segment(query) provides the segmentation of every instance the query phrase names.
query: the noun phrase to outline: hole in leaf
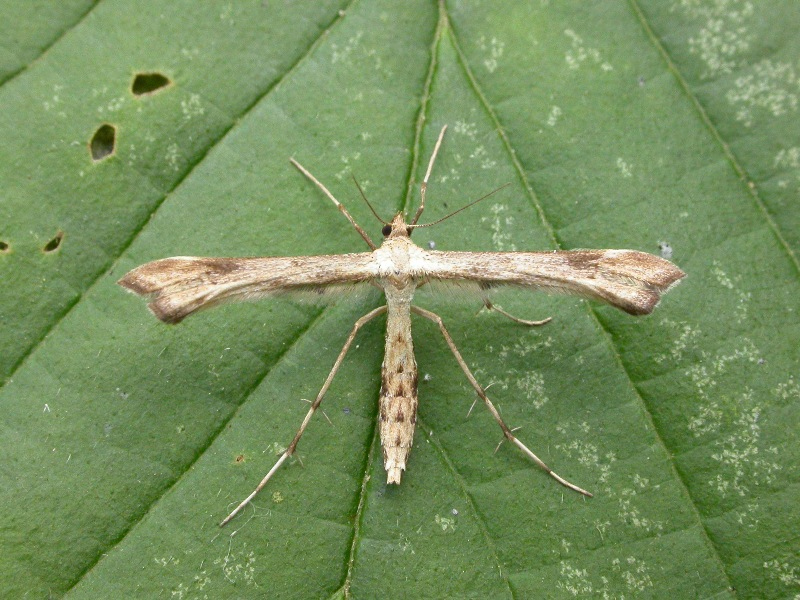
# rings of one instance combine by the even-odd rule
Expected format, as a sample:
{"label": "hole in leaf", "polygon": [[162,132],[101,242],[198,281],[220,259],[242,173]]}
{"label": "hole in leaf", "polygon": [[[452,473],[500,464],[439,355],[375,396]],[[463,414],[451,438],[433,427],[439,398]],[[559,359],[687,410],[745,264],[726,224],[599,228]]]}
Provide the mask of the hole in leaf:
{"label": "hole in leaf", "polygon": [[10,246],[7,242],[0,240],[0,253],[6,253],[10,252]]}
{"label": "hole in leaf", "polygon": [[245,456],[242,454],[239,455],[234,458],[235,463],[243,463],[245,460]]}
{"label": "hole in leaf", "polygon": [[51,253],[59,248],[64,236],[63,232],[60,231],[44,246],[43,251],[46,253]]}
{"label": "hole in leaf", "polygon": [[131,88],[132,93],[136,96],[150,95],[165,87],[169,86],[173,82],[167,77],[155,71],[150,73],[138,73],[134,79]]}
{"label": "hole in leaf", "polygon": [[90,144],[90,148],[92,159],[96,162],[104,159],[114,153],[115,149],[116,128],[108,124],[103,124],[97,129],[92,138]]}

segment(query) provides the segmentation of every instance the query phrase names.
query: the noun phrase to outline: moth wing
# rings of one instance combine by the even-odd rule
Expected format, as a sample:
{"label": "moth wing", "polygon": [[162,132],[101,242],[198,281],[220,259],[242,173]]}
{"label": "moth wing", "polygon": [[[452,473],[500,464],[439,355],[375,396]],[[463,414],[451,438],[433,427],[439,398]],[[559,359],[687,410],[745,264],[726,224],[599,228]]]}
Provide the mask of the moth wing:
{"label": "moth wing", "polygon": [[511,286],[580,296],[602,301],[633,315],[649,314],[658,303],[662,295],[685,276],[684,272],[668,260],[651,254],[632,250],[579,250],[547,252],[450,252],[430,251],[426,253],[423,270],[427,281],[477,288],[484,294],[491,288],[499,286]]}
{"label": "moth wing", "polygon": [[177,323],[195,312],[221,303],[252,300],[280,294],[303,293],[321,296],[336,288],[368,283],[376,277],[377,266],[371,252],[354,254],[293,257],[223,258],[186,257],[173,257],[146,263],[127,273],[118,284],[133,292],[150,298],[149,309],[161,320],[168,323]]}

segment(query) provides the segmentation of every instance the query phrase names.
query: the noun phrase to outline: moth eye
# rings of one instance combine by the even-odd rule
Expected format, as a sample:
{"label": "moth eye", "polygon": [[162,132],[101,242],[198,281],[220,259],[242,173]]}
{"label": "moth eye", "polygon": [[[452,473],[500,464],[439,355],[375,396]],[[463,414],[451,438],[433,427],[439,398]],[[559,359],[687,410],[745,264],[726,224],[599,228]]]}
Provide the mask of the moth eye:
{"label": "moth eye", "polygon": [[382,236],[387,237],[391,234],[392,230],[392,229],[391,225],[385,225],[382,229]]}

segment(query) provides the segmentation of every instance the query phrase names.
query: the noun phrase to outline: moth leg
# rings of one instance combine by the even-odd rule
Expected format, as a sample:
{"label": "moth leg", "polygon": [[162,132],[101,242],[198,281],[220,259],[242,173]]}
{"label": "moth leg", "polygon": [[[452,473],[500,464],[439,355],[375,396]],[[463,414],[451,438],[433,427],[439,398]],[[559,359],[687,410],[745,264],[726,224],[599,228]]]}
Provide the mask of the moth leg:
{"label": "moth leg", "polygon": [[337,208],[348,220],[372,250],[376,250],[377,247],[360,225],[357,223],[346,209],[319,180],[316,179],[309,171],[293,158],[290,158],[290,163],[293,165],[320,189],[334,204]]}
{"label": "moth leg", "polygon": [[298,443],[313,415],[321,403],[345,357],[359,329],[375,317],[386,312],[388,306],[384,305],[371,311],[356,321],[328,376],[306,415],[299,429],[288,447],[279,458],[275,464],[250,495],[243,501],[220,523],[220,527],[224,526],[246,506],[265,486],[274,473],[294,452]]}
{"label": "moth leg", "polygon": [[443,140],[443,138],[447,129],[447,124],[441,130],[436,142],[422,183],[420,189],[421,202],[410,224],[415,225],[418,221],[423,211],[424,211],[426,191],[431,172]]}
{"label": "moth leg", "polygon": [[446,342],[468,380],[478,395],[484,402],[503,432],[505,438],[522,450],[526,455],[557,481],[566,487],[586,496],[592,497],[591,493],[575,485],[564,479],[551,470],[548,466],[515,436],[512,431],[505,423],[497,410],[471,372],[457,348],[453,340],[440,317],[434,313],[412,305],[411,310],[415,313],[432,321],[437,324]]}
{"label": "moth leg", "polygon": [[484,298],[484,305],[486,309],[495,311],[501,314],[519,324],[527,326],[540,326],[548,323],[552,320],[552,316],[542,320],[527,320],[516,317],[505,311],[501,308],[493,304],[488,298]]}

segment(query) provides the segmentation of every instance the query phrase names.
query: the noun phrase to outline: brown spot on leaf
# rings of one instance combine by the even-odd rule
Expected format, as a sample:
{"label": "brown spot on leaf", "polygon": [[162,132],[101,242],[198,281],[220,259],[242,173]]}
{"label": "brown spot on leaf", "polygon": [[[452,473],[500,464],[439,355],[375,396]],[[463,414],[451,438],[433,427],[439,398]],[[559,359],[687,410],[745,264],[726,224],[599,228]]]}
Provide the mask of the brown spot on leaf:
{"label": "brown spot on leaf", "polygon": [[151,95],[168,86],[172,83],[170,79],[162,74],[157,72],[150,72],[146,73],[137,73],[131,85],[131,91],[136,96],[140,96]]}
{"label": "brown spot on leaf", "polygon": [[54,252],[60,247],[64,234],[62,231],[58,231],[56,235],[50,240],[47,243],[43,248],[43,252],[48,253]]}
{"label": "brown spot on leaf", "polygon": [[98,127],[91,139],[89,145],[90,153],[93,161],[98,162],[114,154],[115,153],[116,133],[116,128],[110,124],[104,123]]}

